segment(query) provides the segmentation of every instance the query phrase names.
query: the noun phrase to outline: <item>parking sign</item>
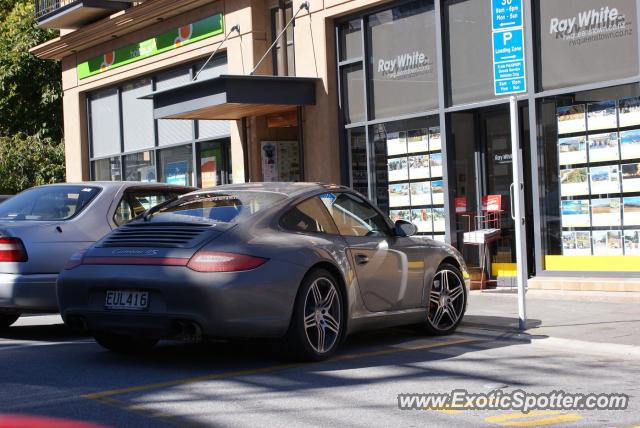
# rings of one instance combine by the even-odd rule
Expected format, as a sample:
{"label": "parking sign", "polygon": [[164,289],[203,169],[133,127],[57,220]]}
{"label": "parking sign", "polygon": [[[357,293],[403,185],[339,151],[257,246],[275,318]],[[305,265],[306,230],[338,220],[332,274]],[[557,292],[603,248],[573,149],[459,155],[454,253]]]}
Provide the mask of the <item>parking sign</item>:
{"label": "parking sign", "polygon": [[492,33],[494,85],[494,95],[505,95],[526,92],[526,75],[524,43],[522,0],[492,0]]}

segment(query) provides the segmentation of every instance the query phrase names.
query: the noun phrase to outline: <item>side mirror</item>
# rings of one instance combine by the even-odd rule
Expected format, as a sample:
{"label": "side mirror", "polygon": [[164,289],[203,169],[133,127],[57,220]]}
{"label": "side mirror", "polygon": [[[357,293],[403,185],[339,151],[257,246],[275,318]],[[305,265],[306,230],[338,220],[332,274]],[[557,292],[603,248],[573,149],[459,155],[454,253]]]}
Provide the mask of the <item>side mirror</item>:
{"label": "side mirror", "polygon": [[404,220],[397,220],[394,227],[394,232],[396,236],[401,237],[409,237],[415,235],[418,231],[416,226],[412,223],[408,221]]}

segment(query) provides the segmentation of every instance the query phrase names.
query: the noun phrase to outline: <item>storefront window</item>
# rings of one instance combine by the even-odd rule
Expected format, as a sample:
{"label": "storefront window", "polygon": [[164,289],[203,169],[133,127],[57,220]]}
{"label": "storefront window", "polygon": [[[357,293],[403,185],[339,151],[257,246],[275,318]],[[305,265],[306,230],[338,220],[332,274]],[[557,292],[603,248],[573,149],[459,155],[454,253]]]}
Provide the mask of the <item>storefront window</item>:
{"label": "storefront window", "polygon": [[445,227],[444,188],[441,137],[437,117],[406,120],[374,125],[370,127],[370,137],[372,141],[373,169],[373,179],[377,205],[394,220],[403,219],[413,222],[418,228],[419,234],[444,240]]}
{"label": "storefront window", "polygon": [[125,152],[143,149],[152,148],[155,142],[153,111],[153,101],[139,98],[152,92],[152,88],[151,79],[146,78],[123,85],[122,92],[122,113],[124,145]]}
{"label": "storefront window", "polygon": [[490,36],[491,22],[491,0],[448,0],[444,6],[446,34],[445,38],[447,51],[448,66],[450,73],[448,92],[448,101],[450,105],[462,104],[494,98],[492,51],[492,45]]}
{"label": "storefront window", "polygon": [[349,146],[350,156],[351,178],[351,187],[355,190],[366,196],[369,196],[368,183],[369,185],[368,172],[368,166],[366,143],[366,135],[364,127],[358,127],[360,128],[349,129],[347,132],[347,138]]}
{"label": "storefront window", "polygon": [[113,157],[111,158],[96,160],[92,162],[93,174],[93,179],[97,181],[121,181],[121,172],[120,157]]}
{"label": "storefront window", "polygon": [[214,142],[204,142],[198,144],[198,166],[199,176],[198,185],[203,188],[207,188],[228,183],[228,178],[230,173],[229,168],[229,145],[228,141],[219,141]]}
{"label": "storefront window", "polygon": [[362,65],[358,64],[342,68],[343,106],[343,110],[346,123],[357,123],[365,120],[364,80]]}
{"label": "storefront window", "polygon": [[634,84],[614,88],[597,90],[541,99],[538,103],[539,137],[543,143],[539,145],[543,162],[540,169],[543,219],[545,244],[545,264],[547,270],[577,270],[575,256],[590,256],[581,263],[590,264],[592,268],[600,262],[599,256],[623,256],[640,255],[640,103],[640,85]]}
{"label": "storefront window", "polygon": [[[168,145],[187,141],[193,139],[193,121],[189,120],[161,119],[158,122],[158,135],[159,145]],[[156,80],[156,90],[162,90],[167,89],[190,82],[190,74],[189,69],[181,69],[173,70],[158,76]]]}
{"label": "storefront window", "polygon": [[126,155],[125,154],[124,159],[125,181],[156,182],[156,173],[155,162],[153,152],[149,151]]}
{"label": "storefront window", "polygon": [[91,123],[90,134],[91,139],[92,157],[101,157],[120,153],[121,149],[120,142],[119,108],[118,91],[115,87],[93,93],[89,98],[90,119]]}
{"label": "storefront window", "polygon": [[368,17],[367,40],[370,53],[369,65],[371,91],[370,98],[373,117],[377,119],[410,113],[421,112],[437,108],[438,104],[436,53],[435,13],[433,2],[424,1],[407,4],[373,14]]}
{"label": "storefront window", "polygon": [[362,40],[361,19],[356,19],[347,22],[340,26],[339,30],[340,38],[340,59],[341,61],[363,57],[362,46],[363,42]]}
{"label": "storefront window", "polygon": [[192,145],[186,145],[177,147],[159,150],[158,152],[160,171],[160,181],[168,184],[185,185],[193,185],[193,160]]}
{"label": "storefront window", "polygon": [[549,90],[569,86],[637,76],[639,64],[637,26],[637,0],[609,0],[605,3],[597,0],[535,0],[538,17],[537,34],[539,50],[539,61],[541,70],[540,89]]}

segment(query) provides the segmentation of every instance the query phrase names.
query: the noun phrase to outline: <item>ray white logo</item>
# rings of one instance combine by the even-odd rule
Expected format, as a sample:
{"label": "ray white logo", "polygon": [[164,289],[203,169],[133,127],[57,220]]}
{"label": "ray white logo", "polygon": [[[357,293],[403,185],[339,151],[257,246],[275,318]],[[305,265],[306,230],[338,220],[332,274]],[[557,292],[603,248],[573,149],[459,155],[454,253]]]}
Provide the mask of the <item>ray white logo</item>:
{"label": "ray white logo", "polygon": [[430,73],[433,69],[433,62],[424,52],[415,51],[413,52],[405,53],[389,60],[379,59],[377,71],[388,78],[394,78],[408,76],[423,73]]}
{"label": "ray white logo", "polygon": [[625,15],[620,12],[617,8],[606,6],[599,9],[592,9],[583,11],[572,17],[564,18],[555,17],[550,20],[549,33],[561,38],[575,37],[579,37],[593,31],[610,31],[624,28],[627,23]]}

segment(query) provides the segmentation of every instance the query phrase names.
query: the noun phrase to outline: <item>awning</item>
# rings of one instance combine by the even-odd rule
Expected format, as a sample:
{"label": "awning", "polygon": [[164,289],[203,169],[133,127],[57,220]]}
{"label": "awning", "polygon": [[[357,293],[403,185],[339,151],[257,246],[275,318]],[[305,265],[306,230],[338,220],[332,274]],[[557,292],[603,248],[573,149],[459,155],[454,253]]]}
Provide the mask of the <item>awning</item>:
{"label": "awning", "polygon": [[294,109],[299,106],[315,105],[315,85],[321,79],[313,78],[280,76],[230,75],[222,75],[216,78],[192,82],[172,88],[160,91],[141,97],[143,99],[152,99],[154,104],[154,119],[193,119],[216,120],[235,120],[247,117],[278,113]]}

